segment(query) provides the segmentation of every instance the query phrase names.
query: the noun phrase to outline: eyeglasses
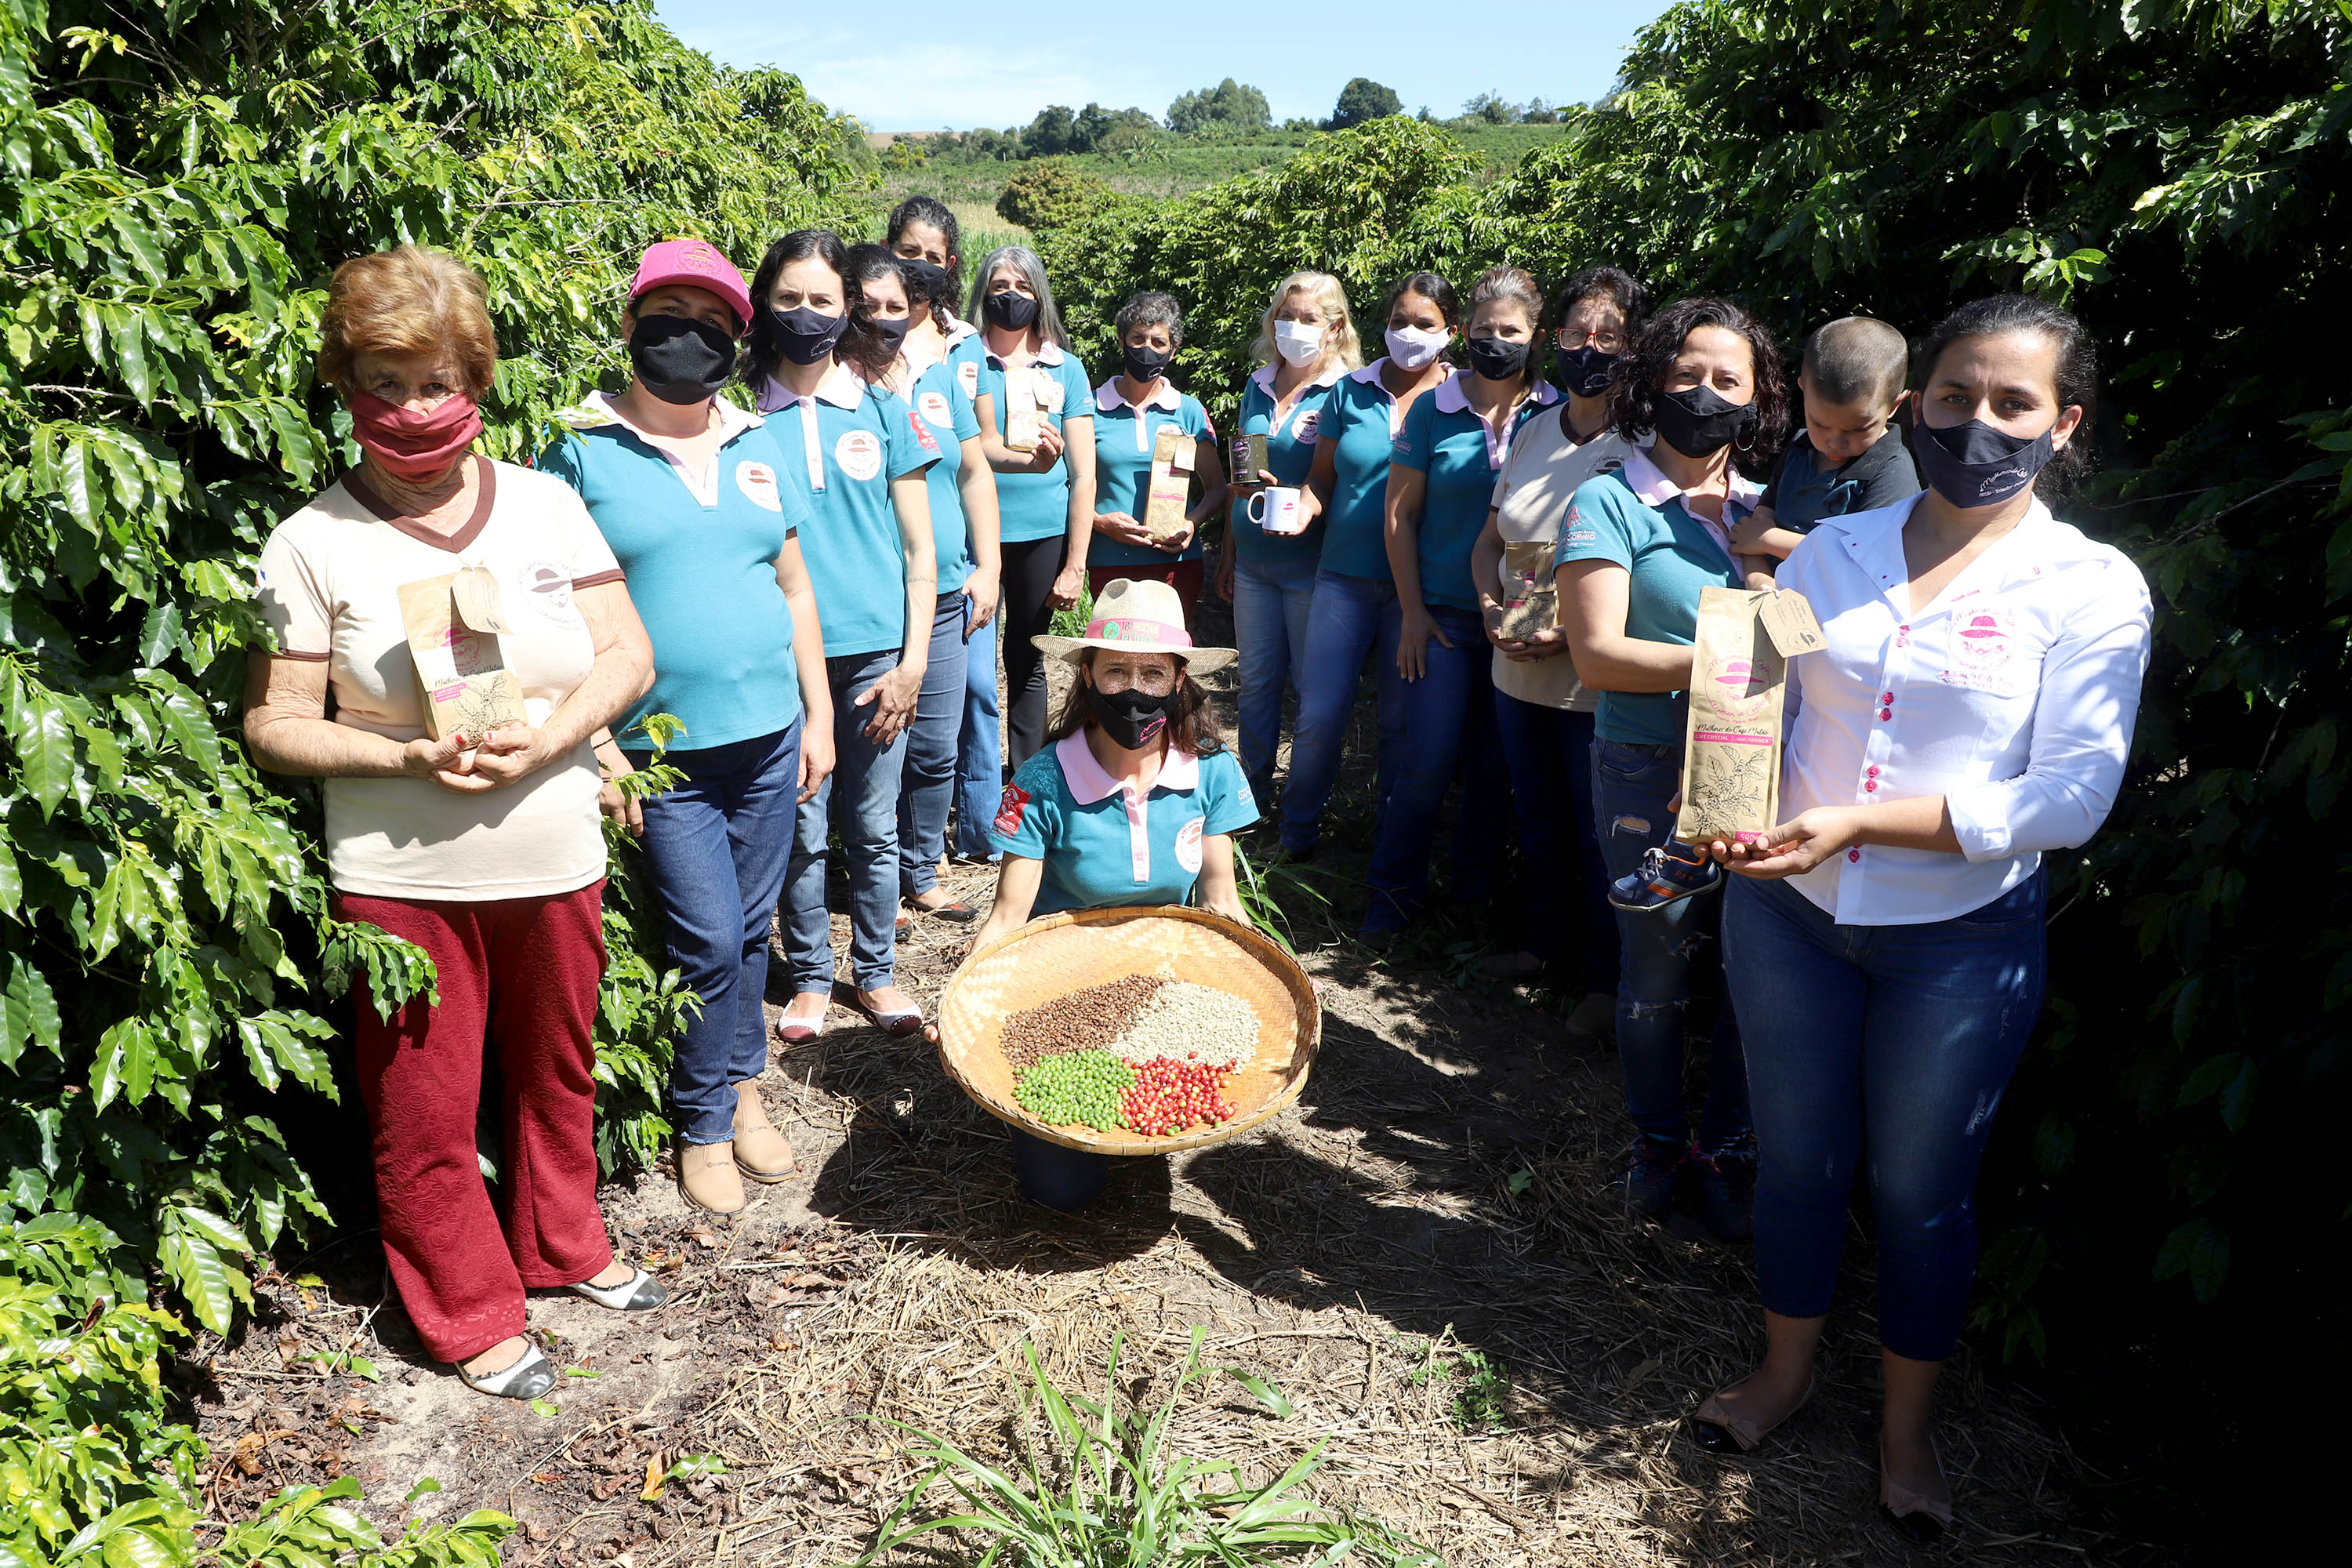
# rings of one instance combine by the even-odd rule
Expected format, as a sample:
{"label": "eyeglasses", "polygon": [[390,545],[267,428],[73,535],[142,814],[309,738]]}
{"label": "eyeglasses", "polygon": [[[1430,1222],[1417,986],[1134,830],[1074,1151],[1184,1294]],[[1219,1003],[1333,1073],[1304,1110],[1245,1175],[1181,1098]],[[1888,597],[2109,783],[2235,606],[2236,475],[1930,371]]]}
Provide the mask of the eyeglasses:
{"label": "eyeglasses", "polygon": [[1107,693],[1118,693],[1139,689],[1148,696],[1165,696],[1173,690],[1176,679],[1175,671],[1157,664],[1133,668],[1122,666],[1097,664],[1093,670],[1096,687]]}
{"label": "eyeglasses", "polygon": [[1622,354],[1628,347],[1628,339],[1621,332],[1611,331],[1590,331],[1579,339],[1570,329],[1561,329],[1558,334],[1558,345],[1563,351],[1571,351],[1589,346],[1605,354]]}

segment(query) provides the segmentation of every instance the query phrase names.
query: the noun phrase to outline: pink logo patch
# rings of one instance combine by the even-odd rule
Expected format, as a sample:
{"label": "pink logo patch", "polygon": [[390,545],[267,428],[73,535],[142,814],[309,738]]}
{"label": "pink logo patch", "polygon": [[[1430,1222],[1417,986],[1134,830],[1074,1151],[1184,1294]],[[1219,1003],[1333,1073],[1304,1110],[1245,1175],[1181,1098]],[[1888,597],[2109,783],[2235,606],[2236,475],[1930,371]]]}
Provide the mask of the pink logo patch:
{"label": "pink logo patch", "polygon": [[939,454],[940,447],[920,417],[909,410],[909,423],[914,434],[922,449],[934,456]]}
{"label": "pink logo patch", "polygon": [[1026,807],[1032,798],[1029,793],[1016,784],[1007,784],[1001,796],[1000,806],[992,825],[999,835],[1011,837],[1018,833],[1023,822]]}

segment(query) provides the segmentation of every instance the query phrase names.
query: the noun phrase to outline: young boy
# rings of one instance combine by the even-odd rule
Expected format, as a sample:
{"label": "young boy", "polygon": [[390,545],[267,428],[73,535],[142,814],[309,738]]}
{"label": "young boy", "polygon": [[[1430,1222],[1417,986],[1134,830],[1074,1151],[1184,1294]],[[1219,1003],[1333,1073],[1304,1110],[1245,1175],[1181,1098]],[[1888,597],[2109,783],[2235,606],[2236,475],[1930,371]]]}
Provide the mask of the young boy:
{"label": "young boy", "polygon": [[1892,420],[1907,395],[1907,347],[1901,333],[1883,321],[1848,316],[1819,328],[1804,344],[1799,377],[1806,426],[1784,452],[1758,510],[1733,529],[1731,538],[1751,588],[1770,587],[1772,569],[1822,518],[1854,513],[1895,503],[1921,489],[1914,462]]}

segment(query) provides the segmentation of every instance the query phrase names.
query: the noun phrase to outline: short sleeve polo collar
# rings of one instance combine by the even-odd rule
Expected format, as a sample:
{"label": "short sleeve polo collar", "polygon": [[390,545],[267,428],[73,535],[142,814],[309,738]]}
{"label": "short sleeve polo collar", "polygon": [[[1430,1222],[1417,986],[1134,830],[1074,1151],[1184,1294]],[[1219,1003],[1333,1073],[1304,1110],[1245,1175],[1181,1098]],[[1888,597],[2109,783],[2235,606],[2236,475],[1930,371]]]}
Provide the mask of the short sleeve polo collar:
{"label": "short sleeve polo collar", "polygon": [[[1035,364],[1049,367],[1059,367],[1066,357],[1065,351],[1056,343],[1048,340],[1042,342],[1033,361]],[[991,367],[1001,372],[1008,367],[1004,360],[992,351],[986,353]]]}
{"label": "short sleeve polo collar", "polygon": [[[1349,374],[1343,364],[1333,363],[1323,369],[1298,389],[1300,396],[1308,391],[1330,387]],[[1250,381],[1271,400],[1278,397],[1274,385],[1276,369],[1272,363],[1259,367],[1250,374]]]}
{"label": "short sleeve polo collar", "polygon": [[[845,411],[856,411],[863,404],[866,385],[847,366],[836,362],[820,383],[813,398]],[[769,377],[759,400],[761,413],[780,413],[805,401],[773,377]]]}
{"label": "short sleeve polo collar", "polygon": [[[690,473],[677,455],[631,422],[614,407],[608,394],[593,390],[576,405],[557,416],[566,426],[575,431],[616,427],[626,431],[645,447],[663,458],[701,506],[708,508],[717,505],[719,464],[716,455],[707,470],[699,476]],[[722,449],[747,430],[760,427],[764,422],[760,414],[742,408],[722,397],[714,400],[720,424]]]}
{"label": "short sleeve polo collar", "polygon": [[1181,395],[1166,376],[1160,378],[1158,391],[1139,404],[1130,404],[1118,392],[1118,378],[1115,374],[1097,388],[1096,400],[1098,412],[1110,413],[1122,409],[1129,409],[1139,415],[1145,408],[1157,407],[1172,414],[1181,410]]}
{"label": "short sleeve polo collar", "polygon": [[1136,792],[1108,773],[1093,754],[1083,728],[1057,742],[1055,753],[1074,804],[1086,806],[1119,794],[1129,826],[1132,878],[1139,884],[1151,881],[1149,795],[1163,789],[1174,792],[1191,791],[1199,785],[1198,756],[1171,745],[1163,758],[1161,767],[1150,791]]}

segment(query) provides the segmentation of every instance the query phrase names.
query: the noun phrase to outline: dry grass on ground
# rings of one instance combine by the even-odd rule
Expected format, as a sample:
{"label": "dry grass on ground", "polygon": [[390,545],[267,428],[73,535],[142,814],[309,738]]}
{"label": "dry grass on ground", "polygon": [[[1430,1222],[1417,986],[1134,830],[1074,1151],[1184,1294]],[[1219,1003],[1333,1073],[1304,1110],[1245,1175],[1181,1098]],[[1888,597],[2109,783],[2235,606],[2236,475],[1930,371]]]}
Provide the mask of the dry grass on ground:
{"label": "dry grass on ground", "polygon": [[[810,1568],[852,1559],[918,1474],[891,1420],[934,1429],[986,1459],[1007,1458],[1024,1428],[1024,1341],[1062,1386],[1099,1396],[1114,1336],[1130,1395],[1164,1392],[1200,1327],[1211,1368],[1241,1367],[1282,1389],[1297,1411],[1278,1421],[1237,1383],[1215,1374],[1190,1391],[1169,1435],[1175,1450],[1232,1460],[1260,1480],[1328,1436],[1319,1498],[1382,1518],[1465,1568],[1565,1563],[2079,1563],[2114,1555],[2072,1501],[2088,1479],[2044,1407],[1963,1352],[1950,1376],[1940,1439],[1965,1525],[1939,1552],[1911,1552],[1874,1520],[1875,1351],[1859,1269],[1832,1322],[1816,1403],[1755,1458],[1719,1462],[1680,1436],[1693,1403],[1751,1363],[1759,1338],[1748,1259],[1623,1220],[1607,1189],[1622,1135],[1613,1057],[1565,1033],[1554,1008],[1373,963],[1336,942],[1309,955],[1328,1007],[1324,1052],[1301,1104],[1256,1134],[1185,1157],[1119,1162],[1105,1199],[1075,1216],[1028,1205],[1013,1188],[1004,1132],[948,1082],[929,1048],[846,1026],[776,1058],[767,1094],[803,1156],[803,1173],[730,1222],[693,1215],[660,1173],[607,1194],[623,1248],[658,1266],[678,1299],[651,1319],[621,1318],[564,1296],[535,1299],[532,1323],[572,1370],[551,1417],[473,1394],[420,1356],[366,1234],[348,1233],[311,1262],[324,1286],[269,1281],[257,1321],[232,1345],[205,1345],[189,1387],[221,1465],[214,1485],[231,1510],[254,1508],[289,1480],[358,1473],[384,1511],[422,1474],[444,1488],[420,1506],[439,1517],[498,1507],[524,1521],[508,1560],[529,1568],[738,1563]],[[928,1006],[950,967],[960,931],[925,920],[905,949],[901,979]],[[645,1501],[646,1475],[695,1453],[720,1456],[726,1475],[675,1479]],[[1345,905],[1357,858],[1341,838],[1313,873]],[[352,1349],[375,1362],[381,1383],[329,1373],[306,1355]],[[985,869],[958,867],[951,887],[984,901]]]}

